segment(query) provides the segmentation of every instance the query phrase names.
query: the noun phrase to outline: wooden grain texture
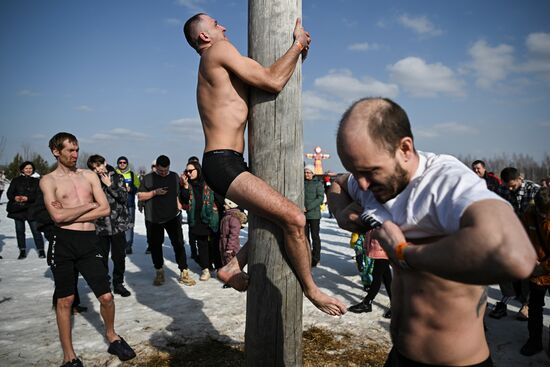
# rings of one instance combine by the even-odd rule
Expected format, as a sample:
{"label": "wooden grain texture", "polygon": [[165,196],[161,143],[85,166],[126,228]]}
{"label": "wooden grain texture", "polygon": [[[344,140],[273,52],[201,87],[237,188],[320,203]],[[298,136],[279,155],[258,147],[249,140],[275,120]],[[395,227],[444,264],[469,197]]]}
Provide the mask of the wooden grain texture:
{"label": "wooden grain texture", "polygon": [[[281,229],[266,219],[251,215],[249,226],[249,240],[251,244],[248,268],[251,278],[247,299],[247,315],[245,337],[246,366],[302,366],[302,293],[300,285],[285,259]],[[274,95],[254,89],[250,94],[249,131],[249,156],[251,171],[301,207],[303,203],[303,131],[301,115],[301,61],[299,61],[295,72],[281,93]],[[292,33],[296,18],[301,16],[301,1],[277,0],[249,0],[249,56],[268,67],[287,51],[293,42]]]}

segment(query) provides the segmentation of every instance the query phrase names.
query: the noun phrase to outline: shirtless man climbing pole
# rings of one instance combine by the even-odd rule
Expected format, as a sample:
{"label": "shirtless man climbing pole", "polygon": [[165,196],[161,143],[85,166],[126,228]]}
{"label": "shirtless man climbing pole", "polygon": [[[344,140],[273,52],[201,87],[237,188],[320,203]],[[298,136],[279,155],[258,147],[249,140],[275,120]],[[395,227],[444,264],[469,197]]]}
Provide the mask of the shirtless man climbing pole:
{"label": "shirtless man climbing pole", "polygon": [[64,356],[62,367],[78,367],[83,365],[77,357],[72,345],[71,320],[71,307],[75,291],[74,273],[75,269],[82,275],[100,302],[100,312],[105,325],[105,336],[109,343],[108,353],[116,355],[121,360],[128,360],[135,357],[134,351],[114,330],[115,305],[108,278],[108,273],[98,249],[99,238],[95,232],[95,219],[110,215],[110,209],[107,199],[101,188],[100,182],[96,174],[89,170],[77,169],[78,149],[78,141],[74,135],[62,132],[55,135],[49,142],[49,146],[57,161],[57,169],[40,179],[40,187],[43,193],[45,206],[56,225],[54,231],[54,239],[52,245],[53,258],[51,267],[55,283],[55,291],[58,298],[56,309],[56,316],[60,340]]}
{"label": "shirtless man climbing pole", "polygon": [[[205,152],[203,158],[203,172],[209,185],[216,192],[226,197],[252,212],[279,224],[283,230],[286,251],[300,281],[305,295],[318,308],[331,315],[340,315],[347,311],[343,303],[321,292],[312,278],[310,253],[304,232],[305,218],[301,209],[263,181],[249,172],[243,158],[244,144],[244,132],[246,127],[248,112],[248,87],[258,88],[271,93],[280,93],[292,75],[300,56],[305,56],[311,40],[298,18],[293,34],[294,42],[285,54],[269,67],[264,67],[254,60],[241,55],[225,36],[226,29],[207,14],[201,13],[190,18],[184,25],[184,33],[188,42],[201,56],[198,74],[197,101],[206,141]],[[239,290],[245,290],[247,286],[247,276],[242,271],[247,255],[247,244],[233,260],[218,272],[218,278]]]}

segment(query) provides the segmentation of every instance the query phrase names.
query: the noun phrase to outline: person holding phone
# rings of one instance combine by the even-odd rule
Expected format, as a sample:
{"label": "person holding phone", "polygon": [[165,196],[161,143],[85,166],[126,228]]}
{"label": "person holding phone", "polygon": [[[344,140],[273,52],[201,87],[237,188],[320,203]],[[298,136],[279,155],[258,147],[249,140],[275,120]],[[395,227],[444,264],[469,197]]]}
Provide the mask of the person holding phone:
{"label": "person holding phone", "polygon": [[196,284],[195,280],[190,276],[187,262],[181,223],[181,205],[179,201],[180,179],[177,173],[170,171],[170,160],[166,155],[161,155],[156,160],[156,170],[144,176],[138,192],[138,200],[144,202],[146,219],[149,223],[147,228],[149,245],[152,259],[156,272],[153,285],[160,286],[165,282],[163,266],[164,261],[162,247],[164,240],[164,230],[168,234],[174,251],[177,264],[180,271],[179,282],[188,286],[192,286]]}

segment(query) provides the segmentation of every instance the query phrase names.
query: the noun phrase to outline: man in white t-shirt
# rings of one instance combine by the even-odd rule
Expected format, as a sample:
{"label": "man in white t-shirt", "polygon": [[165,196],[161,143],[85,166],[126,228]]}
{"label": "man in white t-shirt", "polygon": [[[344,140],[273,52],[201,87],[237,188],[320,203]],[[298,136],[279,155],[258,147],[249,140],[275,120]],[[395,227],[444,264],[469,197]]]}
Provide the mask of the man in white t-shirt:
{"label": "man in white t-shirt", "polygon": [[383,222],[382,226],[374,233],[393,263],[395,277],[392,286],[392,317],[390,331],[394,345],[385,366],[493,366],[483,327],[483,317],[486,305],[486,285],[506,280],[529,277],[536,262],[535,254],[527,236],[510,205],[486,188],[486,184],[467,167],[451,156],[420,152],[416,151],[407,115],[401,107],[389,99],[367,98],[357,102],[348,109],[341,120],[337,137],[338,153],[344,167],[353,174],[340,177],[333,183],[329,196],[329,205],[340,226],[351,231],[364,231],[370,228],[368,223]]}

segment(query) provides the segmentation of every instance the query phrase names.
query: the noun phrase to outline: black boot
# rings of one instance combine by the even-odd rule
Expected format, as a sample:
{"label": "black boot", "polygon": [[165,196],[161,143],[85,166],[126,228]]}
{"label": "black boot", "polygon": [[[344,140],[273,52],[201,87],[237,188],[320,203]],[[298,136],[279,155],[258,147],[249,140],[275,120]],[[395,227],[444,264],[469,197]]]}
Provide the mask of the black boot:
{"label": "black boot", "polygon": [[123,297],[129,297],[131,294],[131,292],[126,289],[123,284],[117,284],[113,286],[113,292],[122,296]]}
{"label": "black boot", "polygon": [[521,348],[520,353],[525,356],[531,356],[543,350],[542,343],[542,341],[536,341],[529,339],[525,345]]}
{"label": "black boot", "polygon": [[507,315],[507,306],[506,304],[501,302],[497,302],[494,309],[490,312],[489,311],[489,316],[492,318],[499,319]]}
{"label": "black boot", "polygon": [[372,301],[370,300],[363,300],[363,301],[359,303],[348,308],[348,311],[355,313],[372,312]]}
{"label": "black boot", "polygon": [[39,258],[46,258],[46,255],[44,250],[42,249],[38,251],[38,254]]}
{"label": "black boot", "polygon": [[18,257],[18,260],[25,259],[27,257],[26,250],[24,249],[20,249],[20,253]]}

